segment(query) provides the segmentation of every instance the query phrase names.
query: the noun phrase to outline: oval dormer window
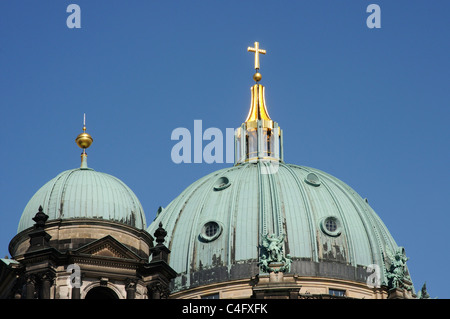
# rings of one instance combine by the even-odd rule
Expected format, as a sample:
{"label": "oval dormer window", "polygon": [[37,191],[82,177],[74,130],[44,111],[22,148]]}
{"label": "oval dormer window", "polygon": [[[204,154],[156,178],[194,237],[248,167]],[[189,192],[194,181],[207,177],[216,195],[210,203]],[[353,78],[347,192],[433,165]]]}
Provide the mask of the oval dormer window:
{"label": "oval dormer window", "polygon": [[341,227],[339,219],[333,216],[330,216],[325,218],[321,221],[320,226],[323,232],[328,235],[331,236],[335,237],[340,235],[341,233]]}
{"label": "oval dormer window", "polygon": [[215,182],[214,186],[214,190],[218,191],[221,190],[225,189],[231,185],[231,184],[228,178],[224,176],[222,176]]}
{"label": "oval dormer window", "polygon": [[209,221],[203,225],[200,235],[201,239],[202,239],[207,242],[211,242],[219,237],[222,231],[222,228],[219,223],[218,223],[214,221]]}
{"label": "oval dormer window", "polygon": [[306,177],[304,181],[310,185],[315,186],[320,186],[321,183],[318,176],[314,173],[309,173]]}

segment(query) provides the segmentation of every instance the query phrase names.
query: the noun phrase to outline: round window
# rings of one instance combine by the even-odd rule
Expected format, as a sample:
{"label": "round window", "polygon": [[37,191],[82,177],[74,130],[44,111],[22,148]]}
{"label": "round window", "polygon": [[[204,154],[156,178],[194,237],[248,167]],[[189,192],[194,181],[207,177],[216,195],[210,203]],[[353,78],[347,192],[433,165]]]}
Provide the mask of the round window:
{"label": "round window", "polygon": [[205,241],[209,242],[214,240],[219,237],[222,231],[222,227],[216,222],[214,221],[210,221],[203,225],[202,230],[200,234],[200,237]]}
{"label": "round window", "polygon": [[337,228],[337,224],[335,219],[332,218],[328,218],[325,222],[325,228],[330,232],[335,232]]}
{"label": "round window", "polygon": [[330,236],[339,236],[341,232],[340,221],[335,217],[333,215],[322,220],[320,225],[323,232]]}
{"label": "round window", "polygon": [[318,176],[317,175],[313,173],[309,173],[306,177],[305,180],[305,182],[313,186],[320,186],[321,183]]}
{"label": "round window", "polygon": [[228,178],[224,176],[222,176],[215,182],[214,186],[214,190],[218,191],[221,190],[225,189],[231,185],[231,184]]}

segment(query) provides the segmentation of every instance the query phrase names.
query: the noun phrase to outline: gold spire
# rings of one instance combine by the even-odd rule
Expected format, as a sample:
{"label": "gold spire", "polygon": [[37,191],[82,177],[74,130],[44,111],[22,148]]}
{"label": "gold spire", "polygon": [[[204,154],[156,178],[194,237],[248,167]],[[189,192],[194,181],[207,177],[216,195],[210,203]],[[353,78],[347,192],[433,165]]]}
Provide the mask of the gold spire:
{"label": "gold spire", "polygon": [[[245,122],[251,126],[255,126],[257,120],[262,120],[264,127],[273,127],[271,119],[266,108],[265,101],[264,87],[260,84],[255,84],[251,89],[251,106],[247,118]],[[248,52],[255,52],[255,68],[256,72],[253,77],[256,82],[261,81],[261,75],[259,72],[260,65],[259,58],[259,54],[266,54],[266,50],[259,49],[259,42],[255,42],[253,47],[248,47]]]}
{"label": "gold spire", "polygon": [[78,146],[83,149],[83,153],[81,155],[81,167],[83,168],[87,168],[87,158],[86,149],[89,148],[93,141],[93,139],[90,134],[86,133],[86,118],[84,113],[83,122],[83,133],[80,133],[75,140]]}
{"label": "gold spire", "polygon": [[256,84],[251,87],[251,106],[247,117],[245,121],[247,123],[256,123],[257,120],[263,120],[263,126],[267,126],[272,127],[272,125],[268,123],[272,121],[267,110],[265,102],[265,87],[260,84]]}
{"label": "gold spire", "polygon": [[259,72],[260,67],[259,54],[266,54],[266,50],[260,49],[259,46],[259,42],[255,42],[254,45],[254,47],[248,47],[247,51],[250,52],[254,52],[255,54],[254,62],[255,66],[256,73],[254,74],[253,79],[257,82],[259,82],[260,81],[262,77],[260,73]]}
{"label": "gold spire", "polygon": [[247,51],[255,53],[255,66],[256,72],[253,78],[257,83],[251,87],[251,104],[249,112],[245,121],[237,130],[235,136],[235,166],[247,162],[263,160],[276,161],[274,162],[283,161],[282,131],[278,124],[271,119],[266,108],[265,95],[265,90],[264,86],[258,83],[261,79],[259,59],[259,54],[266,54],[266,50],[259,49],[259,43],[255,42],[255,47],[248,47]]}

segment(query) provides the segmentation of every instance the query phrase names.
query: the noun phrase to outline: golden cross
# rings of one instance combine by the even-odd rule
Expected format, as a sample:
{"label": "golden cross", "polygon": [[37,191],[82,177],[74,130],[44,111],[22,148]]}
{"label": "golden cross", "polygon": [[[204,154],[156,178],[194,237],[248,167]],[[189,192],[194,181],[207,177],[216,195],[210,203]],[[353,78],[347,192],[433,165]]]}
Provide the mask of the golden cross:
{"label": "golden cross", "polygon": [[259,70],[260,66],[259,59],[259,53],[264,54],[266,54],[266,50],[263,50],[259,48],[259,42],[255,42],[254,44],[254,48],[250,47],[247,48],[248,52],[254,52],[255,54],[255,69],[258,70]]}

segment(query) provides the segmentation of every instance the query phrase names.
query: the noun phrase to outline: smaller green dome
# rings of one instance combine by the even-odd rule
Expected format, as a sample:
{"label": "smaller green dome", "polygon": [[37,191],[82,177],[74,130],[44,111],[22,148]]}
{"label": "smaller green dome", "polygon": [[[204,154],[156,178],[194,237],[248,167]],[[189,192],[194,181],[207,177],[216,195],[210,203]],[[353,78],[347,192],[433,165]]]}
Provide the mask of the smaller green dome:
{"label": "smaller green dome", "polygon": [[48,220],[84,218],[101,219],[123,223],[141,229],[146,229],[146,221],[143,209],[138,199],[131,189],[119,179],[109,174],[98,172],[89,168],[78,168],[76,169],[68,170],[61,173],[41,187],[30,200],[23,211],[18,228],[18,233],[32,226],[34,223],[32,219],[38,211],[38,207],[42,205],[44,212],[49,216]]}

